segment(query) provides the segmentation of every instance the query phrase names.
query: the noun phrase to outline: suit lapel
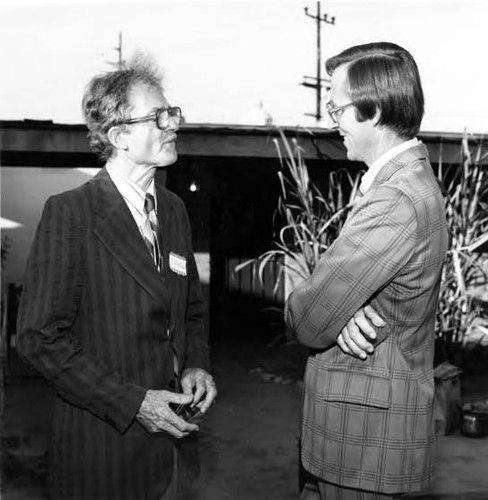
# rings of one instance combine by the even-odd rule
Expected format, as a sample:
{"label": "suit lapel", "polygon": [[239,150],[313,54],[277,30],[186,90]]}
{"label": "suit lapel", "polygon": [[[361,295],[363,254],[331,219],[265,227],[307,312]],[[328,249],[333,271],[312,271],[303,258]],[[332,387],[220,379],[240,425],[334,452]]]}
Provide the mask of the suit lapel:
{"label": "suit lapel", "polygon": [[172,212],[173,208],[169,202],[166,194],[163,188],[157,183],[155,185],[155,189],[157,201],[157,214],[160,231],[159,230],[160,240],[160,247],[162,251],[163,264],[162,271],[167,277],[169,268],[169,254],[172,242],[172,220],[173,222]]}
{"label": "suit lapel", "polygon": [[112,181],[108,173],[104,167],[93,180],[94,186],[94,201],[93,205],[96,216],[94,231],[97,236],[129,274],[138,281],[141,286],[157,300],[164,300],[169,307],[169,295],[164,285],[164,281],[154,265],[131,213],[125,202]]}
{"label": "suit lapel", "polygon": [[[158,222],[160,229],[159,233],[160,237],[160,247],[162,251],[162,259],[163,259],[161,272],[163,275],[168,289],[177,290],[178,286],[173,286],[175,277],[171,271],[169,265],[169,255],[173,247],[173,238],[175,229],[173,226],[175,218],[173,213],[174,209],[168,198],[165,189],[156,182],[155,189],[157,200],[157,210]],[[169,297],[170,323],[171,336],[174,329],[173,321],[175,320],[175,314],[172,313],[174,305],[173,301],[175,298],[172,292]]]}

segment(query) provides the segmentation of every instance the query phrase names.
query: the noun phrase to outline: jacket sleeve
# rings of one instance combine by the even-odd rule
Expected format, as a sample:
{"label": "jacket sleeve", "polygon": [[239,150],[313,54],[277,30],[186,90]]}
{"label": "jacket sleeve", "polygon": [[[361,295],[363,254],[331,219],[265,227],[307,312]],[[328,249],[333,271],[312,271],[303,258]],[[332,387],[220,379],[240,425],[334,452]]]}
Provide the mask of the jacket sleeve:
{"label": "jacket sleeve", "polygon": [[80,303],[84,277],[84,247],[82,243],[82,227],[71,207],[58,197],[52,197],[47,202],[33,243],[27,264],[18,317],[18,348],[21,355],[53,385],[59,395],[71,403],[92,413],[112,425],[121,432],[127,429],[134,418],[145,395],[146,390],[125,380],[117,373],[86,353],[82,345],[73,333],[73,329]]}
{"label": "jacket sleeve", "polygon": [[324,349],[335,343],[339,334],[351,317],[366,304],[399,273],[412,254],[416,239],[415,234],[417,225],[415,211],[411,201],[404,193],[397,189],[383,186],[376,191],[373,198],[363,203],[350,217],[337,239],[324,254],[310,278],[300,283],[290,294],[285,307],[285,318],[288,326],[301,343],[316,349]]}
{"label": "jacket sleeve", "polygon": [[207,335],[205,328],[205,309],[201,285],[192,247],[190,222],[185,208],[183,206],[183,217],[187,243],[188,253],[188,284],[187,299],[185,321],[187,341],[187,347],[185,368],[202,368],[210,372],[209,345]]}

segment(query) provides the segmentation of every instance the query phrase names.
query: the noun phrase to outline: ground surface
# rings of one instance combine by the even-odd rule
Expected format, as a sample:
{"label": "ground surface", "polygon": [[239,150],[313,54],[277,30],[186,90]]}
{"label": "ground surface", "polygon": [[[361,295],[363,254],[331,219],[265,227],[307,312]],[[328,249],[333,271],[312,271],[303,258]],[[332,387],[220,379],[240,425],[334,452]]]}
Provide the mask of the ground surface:
{"label": "ground surface", "polygon": [[[298,428],[301,388],[299,383],[304,357],[302,350],[280,345],[269,348],[262,342],[233,344],[217,344],[213,350],[215,375],[219,388],[218,400],[201,426],[200,449],[202,468],[201,477],[185,491],[181,500],[285,500],[298,499]],[[5,392],[4,426],[2,434],[4,459],[1,500],[44,499],[45,457],[52,393],[39,378],[18,378],[10,381]],[[437,475],[430,495],[437,499],[467,499],[488,500],[488,437],[476,439],[465,437],[457,431],[449,436],[442,436],[438,441]],[[488,398],[488,377],[484,371],[463,378],[463,398]]]}

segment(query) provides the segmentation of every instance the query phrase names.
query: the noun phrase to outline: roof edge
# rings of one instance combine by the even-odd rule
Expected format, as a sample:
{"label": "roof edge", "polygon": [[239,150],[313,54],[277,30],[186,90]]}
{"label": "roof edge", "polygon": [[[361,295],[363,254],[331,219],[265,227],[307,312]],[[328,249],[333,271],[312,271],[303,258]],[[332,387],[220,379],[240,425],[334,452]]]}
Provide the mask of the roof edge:
{"label": "roof edge", "polygon": [[[274,133],[278,134],[278,130],[282,130],[286,135],[291,134],[308,134],[322,136],[333,136],[337,135],[337,130],[320,127],[306,127],[297,125],[277,126],[273,125],[267,126],[232,124],[200,123],[183,123],[179,129],[183,132],[199,132],[203,134],[219,132],[231,135],[242,134],[257,135]],[[26,119],[22,120],[0,120],[0,129],[5,128],[32,129],[43,130],[43,129],[73,131],[81,131],[86,130],[86,125],[82,124],[72,124],[56,123],[51,120],[43,120]],[[442,140],[448,142],[459,142],[463,137],[465,132],[421,131],[417,136],[428,141],[435,140]],[[468,137],[470,141],[481,141],[488,140],[488,133],[468,133]]]}

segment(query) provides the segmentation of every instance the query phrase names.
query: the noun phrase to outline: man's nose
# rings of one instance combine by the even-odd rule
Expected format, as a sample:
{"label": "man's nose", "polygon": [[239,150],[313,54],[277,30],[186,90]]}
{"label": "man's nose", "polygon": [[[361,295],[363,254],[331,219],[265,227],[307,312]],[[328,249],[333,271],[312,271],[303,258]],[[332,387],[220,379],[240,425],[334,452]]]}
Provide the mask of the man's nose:
{"label": "man's nose", "polygon": [[175,132],[178,130],[179,130],[181,123],[181,118],[171,116],[170,115],[169,120],[167,127],[166,126],[165,131],[171,131]]}

